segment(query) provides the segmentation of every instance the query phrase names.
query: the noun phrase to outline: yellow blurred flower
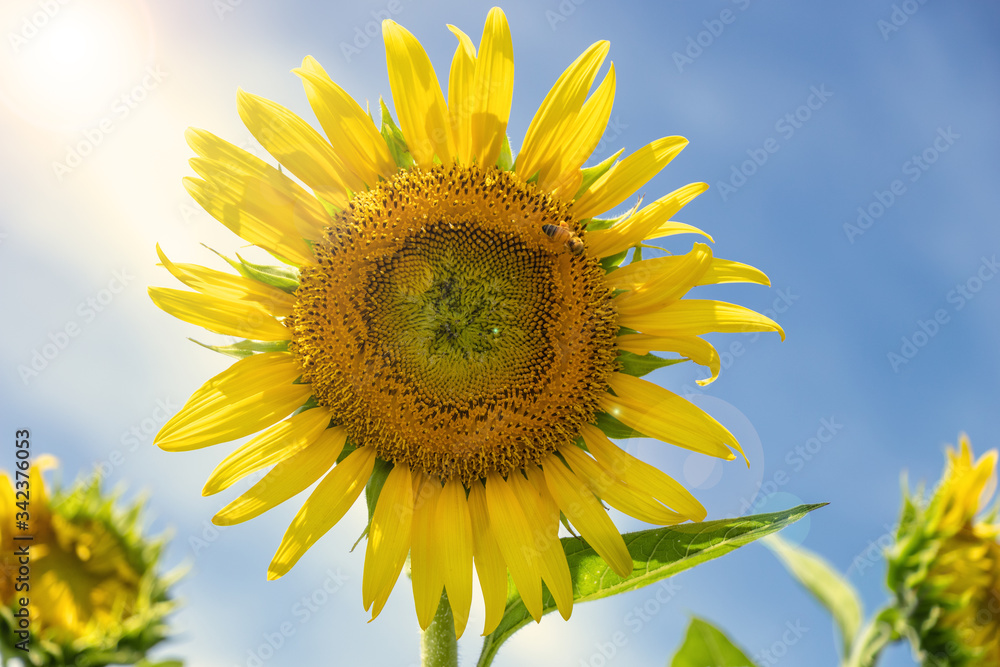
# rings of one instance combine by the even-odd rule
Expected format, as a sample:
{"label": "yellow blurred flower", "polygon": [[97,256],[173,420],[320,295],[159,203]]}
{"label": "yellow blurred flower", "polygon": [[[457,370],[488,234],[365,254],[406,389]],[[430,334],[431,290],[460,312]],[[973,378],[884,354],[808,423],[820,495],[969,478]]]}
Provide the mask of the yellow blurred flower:
{"label": "yellow blurred flower", "polygon": [[621,577],[632,571],[632,558],[601,502],[660,526],[704,518],[705,510],[682,485],[614,445],[607,434],[635,432],[728,461],[742,451],[732,433],[691,403],[640,376],[669,362],[647,354],[650,350],[669,351],[708,367],[716,378],[720,357],[702,333],[781,330],[771,319],[727,302],[682,298],[695,286],[731,282],[770,283],[754,267],[714,257],[708,244],[696,243],[688,254],[642,259],[639,248],[644,240],[702,231],[669,218],[708,187],[696,182],[611,220],[594,217],[624,204],[688,144],[684,137],[662,137],[616,163],[621,151],[599,165],[583,168],[605,132],[615,92],[614,65],[588,97],[610,47],[605,40],[592,45],[559,77],[530,124],[515,163],[506,134],[513,93],[514,64],[511,36],[503,11],[491,10],[478,48],[460,29],[448,26],[458,40],[445,93],[423,48],[413,35],[389,19],[382,24],[398,128],[382,104],[382,128],[309,56],[296,71],[327,139],[301,118],[274,102],[240,91],[237,109],[246,126],[284,171],[201,129],[188,132],[197,178],[184,179],[189,192],[206,210],[238,235],[285,262],[277,268],[228,259],[238,275],[171,261],[160,251],[162,265],[195,292],[151,287],[152,300],[169,314],[213,332],[248,339],[223,350],[242,359],[206,383],[155,438],[163,450],[186,451],[261,433],[223,460],[204,487],[205,495],[220,492],[251,473],[275,466],[259,483],[220,511],[214,522],[226,526],[256,517],[320,481],[287,530],[269,569],[270,579],[284,575],[322,535],[339,521],[366,487],[380,492],[370,520],[362,593],[365,608],[380,613],[409,554],[418,621],[426,629],[445,588],[461,635],[470,610],[474,561],[486,603],[485,633],[497,627],[505,607],[508,570],[530,614],[541,618],[543,579],[565,618],[573,602],[568,564],[557,537],[561,512]]}
{"label": "yellow blurred flower", "polygon": [[978,515],[995,491],[997,451],[992,450],[974,461],[968,438],[962,433],[958,450],[948,448],[947,467],[940,485],[927,505],[921,507],[919,499],[907,498],[896,544],[889,556],[889,586],[895,592],[905,612],[909,636],[927,665],[984,667],[1000,665],[1000,544],[997,539],[1000,532],[995,510],[982,517]]}
{"label": "yellow blurred flower", "polygon": [[[101,494],[98,477],[48,495],[41,471],[55,465],[53,457],[39,457],[31,467],[27,486],[19,479],[16,491],[8,474],[0,472],[0,622],[4,646],[11,655],[29,656],[32,665],[85,665],[131,664],[143,658],[147,650],[166,636],[163,619],[173,606],[167,595],[168,580],[158,577],[155,569],[163,541],[142,538],[140,527],[141,504],[122,509],[115,507],[115,497]],[[22,645],[30,648],[30,655],[13,648],[26,638],[22,621],[25,613],[22,601],[27,601],[30,639]],[[19,523],[27,514],[26,526]]]}

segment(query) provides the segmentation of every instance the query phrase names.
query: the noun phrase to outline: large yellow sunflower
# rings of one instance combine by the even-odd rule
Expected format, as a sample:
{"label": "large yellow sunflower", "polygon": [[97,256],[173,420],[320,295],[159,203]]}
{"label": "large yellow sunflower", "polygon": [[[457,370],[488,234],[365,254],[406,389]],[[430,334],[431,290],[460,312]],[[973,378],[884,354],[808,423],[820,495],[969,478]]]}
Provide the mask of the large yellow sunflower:
{"label": "large yellow sunflower", "polygon": [[475,564],[486,605],[485,633],[496,627],[504,610],[508,571],[531,615],[541,618],[543,580],[565,618],[573,603],[569,570],[557,536],[561,512],[621,576],[632,571],[632,559],[601,501],[644,521],[664,525],[704,518],[705,509],[677,481],[617,448],[604,432],[624,428],[714,457],[733,459],[740,446],[730,432],[693,404],[639,376],[666,362],[646,353],[662,349],[707,366],[715,379],[720,359],[701,333],[782,330],[774,321],[735,304],[682,298],[693,286],[727,282],[769,283],[760,270],[713,256],[710,247],[697,242],[688,254],[641,260],[638,248],[645,239],[702,231],[669,218],[708,186],[693,183],[611,221],[594,217],[624,203],[688,144],[682,137],[664,137],[625,157],[582,168],[605,132],[616,86],[613,64],[593,93],[589,93],[610,46],[597,41],[567,68],[541,104],[513,161],[506,134],[513,89],[513,50],[506,16],[496,7],[489,14],[478,51],[467,35],[450,25],[458,41],[445,98],[428,57],[414,35],[388,19],[382,26],[398,127],[382,104],[382,128],[308,56],[297,70],[326,139],[301,118],[271,101],[240,91],[237,109],[253,136],[303,187],[284,172],[203,130],[188,131],[196,177],[184,180],[191,195],[225,226],[284,262],[282,269],[231,260],[241,276],[160,259],[171,273],[196,292],[151,287],[154,303],[184,321],[247,340],[226,349],[244,357],[201,387],[155,439],[162,449],[182,452],[261,432],[222,461],[205,486],[206,495],[221,491],[246,475],[274,465],[260,482],[221,510],[213,521],[224,526],[254,518],[319,481],[287,531],[269,568],[269,578],[279,578],[346,513],[366,486],[380,493],[370,521],[362,590],[365,608],[379,615],[409,554],[418,622],[426,629],[446,589],[460,636],[468,620]]}

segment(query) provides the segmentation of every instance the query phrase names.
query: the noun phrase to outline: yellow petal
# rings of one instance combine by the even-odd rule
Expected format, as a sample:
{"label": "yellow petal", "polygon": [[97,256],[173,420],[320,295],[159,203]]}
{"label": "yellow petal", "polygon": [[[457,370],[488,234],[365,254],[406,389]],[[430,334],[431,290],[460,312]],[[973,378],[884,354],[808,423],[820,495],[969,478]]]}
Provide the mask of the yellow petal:
{"label": "yellow petal", "polygon": [[527,481],[521,473],[516,471],[508,477],[507,482],[526,514],[536,520],[532,532],[534,539],[524,550],[527,557],[537,560],[540,572],[563,618],[568,620],[572,612],[573,599],[571,578],[566,557],[558,537],[558,509],[546,490],[547,500]]}
{"label": "yellow petal", "polygon": [[600,41],[593,44],[566,69],[546,96],[529,126],[517,158],[516,173],[524,179],[528,179],[537,172],[549,170],[559,158],[568,138],[569,130],[580,111],[595,77],[610,47],[608,41]]}
{"label": "yellow petal", "polygon": [[213,523],[222,526],[234,525],[251,519],[273,508],[308,488],[333,467],[345,444],[347,432],[341,427],[334,427],[326,430],[300,450],[280,462],[249,490],[227,505],[213,517]]}
{"label": "yellow petal", "polygon": [[367,611],[373,604],[372,618],[377,617],[384,606],[398,578],[410,548],[414,498],[411,471],[405,463],[397,463],[389,473],[382,488],[369,528],[362,585],[364,607]]}
{"label": "yellow petal", "polygon": [[729,447],[743,453],[738,441],[728,430],[707,413],[685,399],[655,384],[639,378],[621,373],[614,373],[608,381],[617,396],[606,394],[601,401],[601,407],[628,426],[645,435],[690,450],[729,460],[735,458]]}
{"label": "yellow petal", "polygon": [[278,226],[284,235],[314,240],[320,238],[324,228],[329,222],[329,217],[322,205],[314,196],[282,172],[246,151],[206,131],[190,128],[185,133],[187,141],[200,157],[191,161],[197,172],[207,181],[228,193],[236,195],[235,201],[248,200],[247,204],[265,208],[269,224]]}
{"label": "yellow petal", "polygon": [[227,488],[247,475],[284,460],[305,448],[319,437],[327,427],[330,421],[330,413],[324,408],[320,407],[304,411],[276,424],[241,446],[225,458],[213,471],[203,488],[202,494],[206,496],[215,494]]}
{"label": "yellow petal", "polygon": [[684,137],[672,136],[654,141],[624,159],[599,178],[577,199],[572,208],[573,215],[578,219],[585,219],[612,209],[620,204],[656,175],[664,167],[689,143]]}
{"label": "yellow petal", "polygon": [[226,370],[210,379],[197,390],[174,417],[165,424],[155,438],[155,444],[167,451],[187,451],[236,439],[256,432],[277,422],[302,405],[311,393],[311,385],[291,383],[301,375],[301,370],[290,353],[270,352],[250,356],[238,361]]}
{"label": "yellow petal", "polygon": [[470,511],[473,534],[473,548],[475,567],[484,599],[486,618],[483,631],[484,636],[494,631],[502,619],[506,604],[507,590],[507,568],[491,528],[485,489],[480,481],[474,481],[469,491],[468,502]]}
{"label": "yellow petal", "polygon": [[258,281],[192,264],[175,264],[168,259],[157,243],[156,250],[163,266],[173,275],[186,285],[204,294],[227,300],[239,301],[243,300],[255,303],[274,315],[285,316],[290,315],[295,302],[294,296],[284,291]]}
{"label": "yellow petal", "polygon": [[642,314],[659,311],[683,297],[687,292],[697,284],[708,268],[712,259],[712,252],[708,245],[696,243],[692,251],[682,256],[681,261],[676,262],[650,277],[650,279],[630,290],[618,295],[614,300],[620,316]]}
{"label": "yellow petal", "polygon": [[297,265],[307,264],[313,261],[312,251],[303,238],[318,238],[319,234],[308,220],[303,223],[304,229],[297,229],[297,223],[304,218],[298,215],[299,210],[275,203],[249,181],[231,179],[224,185],[219,182],[210,182],[197,178],[185,177],[182,182],[189,194],[211,215],[241,238],[264,249],[289,263]]}
{"label": "yellow petal", "polygon": [[496,164],[506,133],[513,92],[514,66],[512,41],[506,17],[500,8],[494,7],[489,12],[481,39],[479,54],[475,64],[473,107],[471,118],[472,154],[480,166],[487,167]]}
{"label": "yellow petal", "polygon": [[623,482],[580,449],[574,445],[559,448],[559,453],[564,457],[574,473],[579,477],[596,496],[615,508],[629,515],[646,522],[658,525],[672,525],[685,521],[684,516],[665,507],[647,494],[637,491]]}
{"label": "yellow petal", "polygon": [[463,164],[470,164],[472,153],[472,128],[471,124],[475,78],[476,58],[476,51],[471,39],[462,31],[453,25],[448,25],[449,30],[458,38],[459,42],[453,57],[449,78],[449,86],[448,107],[457,161]]}
{"label": "yellow petal", "polygon": [[750,332],[778,332],[784,341],[784,331],[777,323],[765,316],[738,305],[712,300],[683,299],[658,312],[619,316],[619,324],[645,333],[666,336],[700,335],[711,332],[735,333]]}
{"label": "yellow petal", "polygon": [[530,464],[525,466],[523,471],[537,495],[540,502],[540,512],[539,517],[544,520],[544,524],[551,534],[557,536],[560,524],[560,507],[548,486],[541,468],[537,465]]}
{"label": "yellow petal", "polygon": [[590,452],[603,467],[617,476],[629,486],[640,492],[646,493],[693,521],[702,521],[706,515],[706,510],[698,500],[684,487],[662,471],[632,456],[618,447],[599,429],[595,426],[588,424],[581,429],[581,434]]}
{"label": "yellow petal", "polygon": [[473,557],[471,517],[464,486],[458,479],[452,479],[446,483],[438,499],[435,521],[435,533],[438,537],[439,560],[444,584],[453,613],[457,638],[462,636],[467,623],[472,599],[472,573]]}
{"label": "yellow petal", "polygon": [[302,80],[309,103],[323,128],[333,148],[346,166],[362,181],[369,186],[374,186],[380,176],[385,178],[398,171],[385,142],[371,118],[353,98],[330,78],[318,62],[310,56],[305,56],[301,67],[293,70]]}
{"label": "yellow petal", "polygon": [[438,547],[441,527],[436,525],[436,509],[442,486],[437,478],[425,477],[417,493],[414,504],[411,550],[411,576],[415,607],[419,625],[424,630],[428,627],[436,611],[441,598],[444,582]]}
{"label": "yellow petal", "polygon": [[699,233],[712,240],[710,236],[695,228],[681,223],[668,222],[669,218],[709,187],[704,183],[692,183],[669,193],[608,229],[594,231],[587,234],[588,254],[598,257],[604,257],[616,254],[635,246],[649,238],[656,238],[655,233],[666,225],[678,225],[677,231],[658,234],[664,236],[673,233]]}
{"label": "yellow petal", "polygon": [[753,266],[738,262],[718,258],[714,258],[709,268],[699,281],[698,285],[733,283],[752,283],[770,286],[770,281],[766,274]]}
{"label": "yellow petal", "polygon": [[[657,276],[674,271],[676,265],[684,262],[685,255],[672,255],[641,260],[619,268],[606,275],[606,284],[615,289],[633,289],[652,280]],[[732,283],[751,283],[770,285],[770,281],[764,273],[752,266],[729,260],[713,257],[707,271],[699,278],[697,285]]]}
{"label": "yellow petal", "polygon": [[485,490],[491,529],[504,560],[509,568],[511,576],[529,613],[536,621],[540,621],[543,609],[542,604],[541,573],[535,558],[529,558],[525,551],[531,551],[534,543],[534,534],[524,510],[508,483],[499,474],[490,472],[487,477]]}
{"label": "yellow petal", "polygon": [[666,351],[675,352],[699,365],[706,366],[711,371],[711,377],[707,379],[696,380],[698,384],[703,386],[711,383],[718,377],[721,367],[719,354],[711,344],[695,336],[679,336],[673,337],[642,334],[627,334],[617,337],[616,342],[617,348],[641,355],[645,355],[651,351]]}
{"label": "yellow petal", "polygon": [[161,309],[177,318],[216,333],[264,341],[274,341],[289,340],[292,332],[263,307],[254,302],[229,300],[208,295],[167,288],[149,287],[148,292],[154,303]]}
{"label": "yellow petal", "polygon": [[364,183],[360,178],[347,168],[329,143],[304,120],[286,108],[264,98],[239,90],[237,102],[238,111],[242,120],[254,137],[265,149],[320,197],[339,208],[346,207],[349,197],[349,191],[363,191]]}
{"label": "yellow petal", "polygon": [[619,576],[624,577],[631,573],[633,568],[633,561],[618,530],[604,508],[582,481],[578,478],[554,455],[550,455],[541,463],[547,485],[555,497],[559,506],[583,537],[611,567]]}
{"label": "yellow petal", "polygon": [[[51,524],[52,510],[43,474],[45,471],[57,467],[58,461],[53,455],[43,454],[36,457],[28,469],[28,489],[19,489],[27,492],[29,504],[29,526],[46,526]],[[24,496],[18,496],[15,490],[13,500],[13,506],[16,511],[23,511],[16,502],[25,500]],[[13,524],[6,524],[1,531],[7,531],[14,528]],[[18,476],[15,472],[15,487]],[[16,514],[10,518],[16,520]]]}
{"label": "yellow petal", "polygon": [[539,183],[543,190],[552,191],[558,196],[570,201],[574,197],[583,179],[579,169],[599,144],[606,129],[613,105],[616,84],[614,63],[612,62],[602,83],[584,105],[569,133],[569,141],[551,168],[540,176]]}
{"label": "yellow petal", "polygon": [[382,24],[385,45],[390,86],[400,128],[406,138],[407,145],[417,165],[425,169],[432,167],[435,154],[445,166],[453,162],[454,151],[447,107],[437,78],[429,58],[417,39],[409,32],[390,19],[385,19]]}
{"label": "yellow petal", "polygon": [[330,471],[317,486],[296,515],[286,532],[268,570],[268,580],[274,580],[286,574],[312,545],[338,522],[350,508],[363,490],[372,472],[375,460],[375,452],[373,447],[361,447],[350,454]]}

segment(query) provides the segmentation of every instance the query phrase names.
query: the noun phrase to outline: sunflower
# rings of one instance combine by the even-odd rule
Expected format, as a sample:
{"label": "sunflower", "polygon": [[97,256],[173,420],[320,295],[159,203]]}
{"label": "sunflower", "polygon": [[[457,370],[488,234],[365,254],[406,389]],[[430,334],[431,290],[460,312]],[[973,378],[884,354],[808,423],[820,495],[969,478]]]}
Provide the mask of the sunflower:
{"label": "sunflower", "polygon": [[632,572],[633,560],[602,503],[659,526],[705,518],[705,508],[674,479],[616,447],[606,434],[640,434],[725,460],[742,451],[731,433],[696,406],[639,376],[671,362],[648,353],[666,350],[709,367],[712,381],[719,372],[719,355],[700,335],[711,332],[781,331],[776,322],[735,304],[682,298],[693,286],[731,282],[769,283],[760,270],[713,256],[709,246],[696,242],[688,254],[641,259],[643,240],[702,231],[669,218],[708,187],[694,183],[611,220],[595,217],[622,204],[678,154],[688,141],[676,136],[660,138],[630,155],[583,168],[607,128],[615,87],[614,65],[590,94],[610,44],[597,41],[564,71],[535,114],[514,162],[506,132],[513,91],[513,50],[506,16],[496,7],[488,15],[479,50],[460,29],[445,97],[427,55],[413,35],[389,19],[382,24],[397,125],[382,102],[381,127],[309,56],[296,71],[326,138],[282,105],[239,91],[239,114],[253,136],[281,166],[280,170],[203,130],[188,130],[196,178],[184,179],[191,196],[228,228],[281,261],[277,267],[230,258],[237,275],[161,259],[168,271],[196,292],[150,287],[153,301],[169,314],[212,331],[245,339],[221,350],[243,358],[202,386],[155,438],[161,449],[183,452],[261,432],[222,461],[203,489],[209,495],[271,465],[265,477],[213,517],[218,525],[243,523],[319,482],[292,521],[269,567],[268,578],[282,577],[368,488],[370,513],[362,590],[365,609],[379,615],[409,554],[417,618],[426,629],[445,590],[461,636],[470,611],[474,563],[486,605],[485,633],[497,627],[506,603],[508,571],[532,617],[541,619],[543,582],[567,619],[573,602],[570,574],[558,537],[561,513],[620,576]]}
{"label": "sunflower", "polygon": [[997,451],[993,450],[974,461],[968,438],[962,433],[958,450],[949,448],[947,453],[948,463],[942,482],[929,503],[922,507],[919,501],[907,497],[896,545],[889,555],[889,586],[895,592],[909,628],[907,633],[920,653],[923,664],[969,667],[986,667],[1000,664],[1000,546],[1000,529],[995,510],[977,520],[983,505],[994,493],[996,478]]}
{"label": "sunflower", "polygon": [[[34,666],[134,664],[144,658],[148,650],[167,636],[164,618],[174,608],[167,591],[175,577],[161,577],[156,570],[164,540],[144,537],[141,530],[142,503],[125,508],[117,506],[116,496],[101,493],[99,475],[48,495],[42,472],[56,464],[52,457],[42,456],[32,465],[26,480],[19,477],[14,484],[5,472],[0,474],[0,639],[6,655],[20,655]],[[26,546],[28,564],[21,555]]]}

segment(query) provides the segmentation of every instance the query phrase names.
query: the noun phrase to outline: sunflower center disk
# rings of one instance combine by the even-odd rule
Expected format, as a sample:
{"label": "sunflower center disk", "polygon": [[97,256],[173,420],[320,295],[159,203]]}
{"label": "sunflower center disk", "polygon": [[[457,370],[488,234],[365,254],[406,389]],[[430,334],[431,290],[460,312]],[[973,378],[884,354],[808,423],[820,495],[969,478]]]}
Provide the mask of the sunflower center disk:
{"label": "sunflower center disk", "polygon": [[345,425],[354,444],[375,447],[379,456],[444,479],[456,477],[468,483],[493,471],[507,474],[575,440],[581,425],[591,420],[615,366],[616,318],[599,264],[584,255],[574,255],[542,233],[543,224],[562,224],[578,232],[564,206],[502,171],[454,167],[405,172],[354,199],[329,229],[325,240],[314,246],[318,264],[303,269],[295,310],[289,321],[294,331],[292,347],[319,402],[332,410],[336,422]]}
{"label": "sunflower center disk", "polygon": [[531,392],[555,357],[545,343],[550,337],[550,319],[543,315],[557,307],[557,295],[552,292],[549,261],[542,252],[512,238],[496,239],[474,225],[457,229],[444,223],[413,236],[404,247],[381,263],[369,278],[367,308],[370,319],[370,332],[384,351],[395,357],[396,367],[441,403],[454,403],[489,396],[502,388],[523,395]]}

